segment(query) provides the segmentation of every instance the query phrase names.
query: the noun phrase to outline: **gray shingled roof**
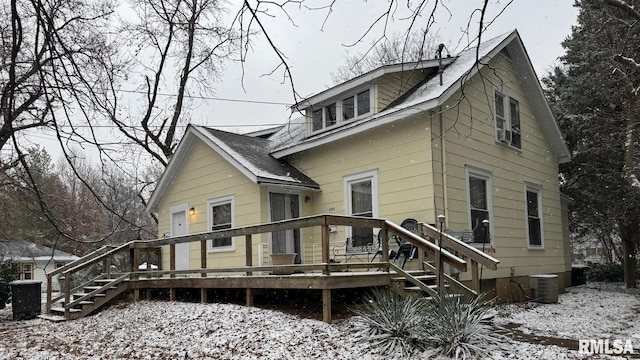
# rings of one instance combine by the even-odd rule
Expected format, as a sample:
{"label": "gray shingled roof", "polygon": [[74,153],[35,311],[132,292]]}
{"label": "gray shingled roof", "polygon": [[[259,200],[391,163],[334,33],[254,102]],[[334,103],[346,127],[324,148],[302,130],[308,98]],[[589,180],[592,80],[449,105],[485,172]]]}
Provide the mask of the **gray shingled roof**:
{"label": "gray shingled roof", "polygon": [[0,239],[0,257],[5,259],[10,258],[16,260],[46,260],[51,258],[53,253],[53,259],[66,261],[79,259],[76,256],[60,250],[54,250],[51,248],[45,246],[37,247],[35,243],[22,240],[8,240]]}
{"label": "gray shingled roof", "polygon": [[197,127],[208,134],[209,139],[237,161],[249,171],[257,177],[259,183],[268,183],[294,185],[314,189],[319,189],[320,187],[316,182],[294,167],[284,160],[279,160],[272,157],[269,153],[273,146],[272,142],[266,139],[223,131],[204,127]]}

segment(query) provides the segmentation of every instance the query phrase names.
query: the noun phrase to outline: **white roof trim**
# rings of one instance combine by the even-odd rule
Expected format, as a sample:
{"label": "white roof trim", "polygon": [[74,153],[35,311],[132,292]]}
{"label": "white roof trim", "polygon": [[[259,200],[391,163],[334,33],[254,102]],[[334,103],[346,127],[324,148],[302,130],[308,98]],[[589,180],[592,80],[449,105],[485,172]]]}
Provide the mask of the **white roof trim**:
{"label": "white roof trim", "polygon": [[175,152],[171,157],[167,166],[161,176],[156,187],[153,192],[147,204],[147,211],[151,213],[156,213],[160,202],[173,180],[177,175],[189,153],[189,149],[194,145],[195,135],[191,134],[194,131],[192,126],[188,126],[186,131]]}
{"label": "white roof trim", "polygon": [[202,131],[198,126],[190,125],[185,134],[178,147],[171,158],[169,163],[158,182],[157,186],[149,200],[146,210],[153,213],[157,212],[159,204],[170,186],[174,178],[176,177],[190,152],[189,151],[195,142],[195,138],[203,141],[227,161],[253,182],[258,184],[258,177],[239,162],[222,149],[207,135],[206,131]]}
{"label": "white roof trim", "polygon": [[[315,104],[325,101],[363,85],[373,81],[378,78],[386,74],[410,70],[419,70],[427,68],[439,67],[439,60],[426,60],[419,62],[399,64],[389,65],[382,66],[324,91],[303,100],[291,106],[293,111],[302,111]],[[442,58],[443,65],[446,66],[455,60],[455,57]]]}

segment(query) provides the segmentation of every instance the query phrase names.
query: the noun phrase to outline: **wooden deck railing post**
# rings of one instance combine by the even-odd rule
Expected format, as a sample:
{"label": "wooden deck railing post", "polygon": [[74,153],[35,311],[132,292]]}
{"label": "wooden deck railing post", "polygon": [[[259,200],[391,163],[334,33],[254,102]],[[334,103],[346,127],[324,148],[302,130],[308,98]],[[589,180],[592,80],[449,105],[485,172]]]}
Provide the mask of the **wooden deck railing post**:
{"label": "wooden deck railing post", "polygon": [[[252,261],[253,257],[252,252],[252,238],[251,234],[247,234],[245,237],[245,246],[246,250],[245,265],[248,267],[252,267],[253,265]],[[246,275],[251,277],[252,273],[252,272],[247,270]]]}
{"label": "wooden deck railing post", "polygon": [[147,266],[146,267],[147,274],[147,278],[152,278],[152,266],[150,252],[151,248],[147,248],[145,251],[146,261]]}
{"label": "wooden deck railing post", "polygon": [[480,294],[480,288],[479,269],[479,265],[477,261],[472,259],[471,260],[471,288],[478,294]]}
{"label": "wooden deck railing post", "polygon": [[[389,262],[389,234],[388,227],[385,225],[382,229],[382,237],[381,258],[382,262],[386,263]],[[385,271],[389,272],[389,267],[387,267]]]}
{"label": "wooden deck railing post", "polygon": [[[200,258],[201,256],[201,269],[206,269],[207,267],[207,244],[206,246],[207,241],[203,240],[200,245],[201,251]],[[200,277],[207,277],[206,273],[202,272]]]}
{"label": "wooden deck railing post", "polygon": [[443,264],[441,251],[436,251],[435,254],[435,262],[434,264],[436,271],[437,282],[438,292],[439,295],[442,295],[443,283],[443,278],[441,273],[443,270]]}
{"label": "wooden deck railing post", "polygon": [[[176,253],[175,244],[171,244],[169,247],[170,251],[169,258],[169,264],[170,270],[174,271],[176,267],[175,257]],[[175,274],[171,273],[170,277],[175,277]]]}
{"label": "wooden deck railing post", "polygon": [[66,319],[70,319],[70,310],[69,306],[68,306],[70,302],[71,282],[71,273],[67,273],[65,274],[64,285],[65,296],[64,309],[64,315]]}
{"label": "wooden deck railing post", "polygon": [[52,290],[52,276],[48,274],[47,275],[47,292],[46,309],[46,313],[50,315],[51,310]]}
{"label": "wooden deck railing post", "polygon": [[[322,263],[327,264],[328,264],[330,260],[329,245],[329,225],[326,224],[321,226],[322,253]],[[330,269],[327,267],[323,270],[323,274],[328,275],[330,275]]]}
{"label": "wooden deck railing post", "polygon": [[[169,266],[171,271],[175,271],[176,267],[176,249],[175,244],[170,244],[169,249],[170,250],[169,255]],[[170,301],[175,301],[176,297],[176,289],[174,288],[170,288]],[[171,278],[175,278],[176,274],[172,272],[170,275]]]}

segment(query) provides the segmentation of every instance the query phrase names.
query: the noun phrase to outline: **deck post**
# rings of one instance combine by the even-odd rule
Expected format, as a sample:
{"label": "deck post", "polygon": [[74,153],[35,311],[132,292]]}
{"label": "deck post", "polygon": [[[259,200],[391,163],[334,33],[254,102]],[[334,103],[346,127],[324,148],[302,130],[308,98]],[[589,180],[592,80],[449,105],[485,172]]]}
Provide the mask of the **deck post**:
{"label": "deck post", "polygon": [[[132,273],[136,273],[140,264],[140,257],[139,250],[136,245],[135,242],[130,250],[131,270]],[[137,279],[137,275],[133,275],[131,276],[132,280],[133,280]]]}
{"label": "deck post", "polygon": [[[207,267],[207,251],[206,240],[202,240],[204,241],[201,241],[201,255],[200,253],[201,259],[201,269],[206,269]],[[208,275],[204,272],[202,272],[200,277],[205,277]]]}
{"label": "deck post", "polygon": [[324,288],[326,289],[322,289],[322,297],[323,317],[323,321],[327,323],[331,323],[332,321],[331,306],[331,289]]}
{"label": "deck post", "polygon": [[480,292],[480,288],[479,269],[478,262],[475,260],[471,259],[471,287],[479,296]]}
{"label": "deck post", "polygon": [[[330,260],[329,243],[329,225],[326,224],[321,226],[321,230],[322,252],[322,263],[328,264]],[[323,275],[330,275],[330,270],[327,266],[323,271]]]}
{"label": "deck post", "polygon": [[[245,262],[247,267],[251,267],[252,265],[252,238],[251,234],[247,234],[245,237],[246,258]],[[251,277],[252,273],[252,272],[247,270],[246,275]]]}
{"label": "deck post", "polygon": [[170,301],[175,301],[176,299],[176,289],[174,288],[170,288]]}
{"label": "deck post", "polygon": [[146,258],[146,264],[147,264],[146,268],[147,274],[147,278],[152,278],[152,269],[150,251],[152,249],[148,248],[145,250]]}
{"label": "deck post", "polygon": [[[389,262],[389,235],[388,228],[385,224],[381,230],[382,232],[382,242],[381,246],[382,251],[381,256],[381,260],[386,263]],[[387,272],[389,271],[389,267],[387,267]]]}
{"label": "deck post", "polygon": [[207,303],[207,289],[205,288],[201,288],[201,303]]}
{"label": "deck post", "polygon": [[70,310],[69,306],[68,306],[70,302],[71,282],[71,273],[66,273],[65,275],[64,284],[65,284],[64,288],[65,294],[64,311],[64,315],[67,320],[69,320],[70,316]]}
{"label": "deck post", "polygon": [[46,313],[49,314],[50,314],[51,307],[52,291],[52,277],[51,275],[47,275],[47,292],[46,309]]}
{"label": "deck post", "polygon": [[437,290],[439,295],[443,294],[442,293],[443,283],[443,278],[441,273],[443,269],[443,264],[442,260],[441,251],[435,251],[434,254],[434,266],[436,270],[437,284]]}
{"label": "deck post", "polygon": [[[175,255],[176,251],[175,248],[175,244],[170,244],[169,249],[170,249],[169,260],[169,264],[170,270],[174,271],[176,266],[175,259]],[[175,277],[175,273],[171,273],[170,277],[173,278]]]}
{"label": "deck post", "polygon": [[249,288],[247,288],[246,291],[246,306],[248,307],[252,307],[253,305],[254,300],[253,295],[253,289]]}

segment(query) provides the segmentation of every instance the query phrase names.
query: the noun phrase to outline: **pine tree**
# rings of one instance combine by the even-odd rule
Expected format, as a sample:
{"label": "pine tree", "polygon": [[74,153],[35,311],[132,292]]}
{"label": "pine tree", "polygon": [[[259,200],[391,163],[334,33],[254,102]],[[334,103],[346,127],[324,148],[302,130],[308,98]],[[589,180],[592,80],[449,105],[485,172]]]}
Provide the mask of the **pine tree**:
{"label": "pine tree", "polygon": [[[561,58],[565,66],[557,68],[543,80],[547,88],[547,95],[573,156],[572,162],[561,167],[564,191],[574,200],[572,230],[581,233],[590,233],[605,241],[603,243],[625,266],[625,282],[628,287],[636,287],[636,280],[634,274],[636,244],[640,244],[640,192],[637,186],[635,124],[634,98],[629,90],[629,83],[637,82],[639,76],[615,61],[617,55],[623,54],[640,59],[640,28],[630,27],[621,10],[604,5],[601,1],[583,0],[575,3],[579,9],[578,24],[573,27],[571,35],[563,42],[567,54]],[[616,247],[611,239],[619,239],[623,249]]]}

